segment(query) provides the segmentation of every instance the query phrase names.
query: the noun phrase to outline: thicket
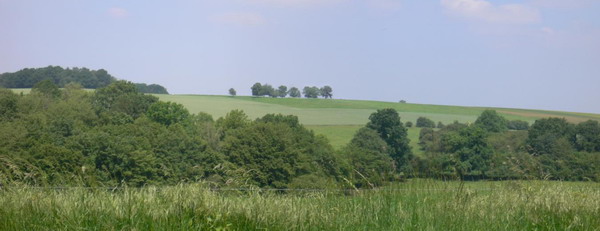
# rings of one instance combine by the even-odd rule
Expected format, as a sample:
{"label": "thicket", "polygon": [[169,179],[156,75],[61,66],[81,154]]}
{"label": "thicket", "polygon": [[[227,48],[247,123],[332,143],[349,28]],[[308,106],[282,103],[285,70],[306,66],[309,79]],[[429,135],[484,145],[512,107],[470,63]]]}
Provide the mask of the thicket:
{"label": "thicket", "polygon": [[292,87],[288,90],[287,86],[281,85],[277,89],[272,86],[268,84],[255,83],[251,88],[252,96],[267,96],[275,98],[278,97],[284,98],[289,95],[289,96],[294,98],[298,98],[302,96],[303,93],[306,98],[317,98],[321,96],[325,98],[332,98],[332,89],[330,86],[326,86],[319,88],[315,86],[311,87],[307,86],[303,88],[302,93],[297,87]]}
{"label": "thicket", "polygon": [[[63,88],[70,83],[76,83],[87,89],[95,89],[105,87],[118,80],[103,69],[95,70],[91,70],[87,68],[63,68],[59,66],[47,66],[49,67],[37,68],[26,68],[13,73],[4,73],[0,74],[0,87],[11,88],[31,88],[41,81],[48,80],[60,88]],[[168,94],[167,90],[162,86],[155,84],[148,85],[143,83],[137,83],[138,90],[143,93]]]}
{"label": "thicket", "polygon": [[359,130],[347,146],[335,151],[324,136],[317,135],[300,124],[297,117],[271,114],[252,120],[242,111],[235,110],[216,120],[206,113],[191,114],[182,104],[159,101],[157,97],[141,93],[133,82],[118,81],[92,92],[83,91],[81,85],[72,83],[61,89],[49,79],[36,84],[29,95],[18,95],[7,89],[0,90],[0,185],[21,184],[44,186],[52,185],[115,186],[171,185],[183,182],[205,181],[216,187],[308,188],[372,188],[410,177],[430,177],[452,179],[527,179],[600,180],[600,126],[597,121],[587,121],[576,125],[559,118],[539,119],[526,131],[508,130],[506,121],[497,112],[485,111],[476,123],[469,125],[455,122],[438,129],[423,128],[419,137],[419,146],[426,155],[420,158],[413,156],[407,135],[407,130],[395,109],[381,109],[373,113],[365,127]]}
{"label": "thicket", "polygon": [[256,120],[249,120],[242,111],[234,111],[216,121],[206,113],[192,114],[182,105],[170,102],[160,102],[156,96],[141,94],[135,84],[124,81],[117,81],[92,93],[83,91],[80,85],[68,83],[62,91],[50,81],[42,81],[36,85],[28,95],[18,95],[7,89],[0,89],[0,179],[0,184],[57,185],[111,186],[122,185],[136,186],[174,184],[182,182],[209,181],[220,187],[244,187],[249,185],[277,188],[312,188],[335,187],[343,178],[341,162],[326,139],[303,127],[295,116],[267,115]]}
{"label": "thicket", "polygon": [[[485,110],[474,124],[469,125],[456,122],[436,131],[428,128],[422,129],[419,138],[419,146],[426,154],[426,158],[420,159],[418,175],[432,177],[474,179],[542,179],[600,181],[600,126],[597,121],[588,121],[577,124],[568,123],[565,119],[557,118],[538,119],[526,132],[524,129],[508,130],[510,123],[494,111]],[[526,122],[517,122],[525,128]]]}

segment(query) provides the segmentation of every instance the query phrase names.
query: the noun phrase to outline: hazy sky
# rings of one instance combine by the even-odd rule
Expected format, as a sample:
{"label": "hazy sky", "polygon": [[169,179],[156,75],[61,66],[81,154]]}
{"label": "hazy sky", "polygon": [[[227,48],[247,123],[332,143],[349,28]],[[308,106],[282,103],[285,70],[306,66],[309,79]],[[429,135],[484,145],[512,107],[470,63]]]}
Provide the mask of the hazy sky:
{"label": "hazy sky", "polygon": [[329,85],[333,87],[334,98],[365,99],[396,101],[402,99],[416,103],[531,108],[600,113],[600,0],[287,0],[191,0],[187,1],[127,0],[88,1],[84,0],[0,0],[0,72],[12,72],[28,67],[50,66],[104,68],[115,77],[136,82],[157,83],[166,87],[171,93],[206,94],[226,94],[231,86],[241,95],[250,95],[250,85],[257,82],[300,87]]}

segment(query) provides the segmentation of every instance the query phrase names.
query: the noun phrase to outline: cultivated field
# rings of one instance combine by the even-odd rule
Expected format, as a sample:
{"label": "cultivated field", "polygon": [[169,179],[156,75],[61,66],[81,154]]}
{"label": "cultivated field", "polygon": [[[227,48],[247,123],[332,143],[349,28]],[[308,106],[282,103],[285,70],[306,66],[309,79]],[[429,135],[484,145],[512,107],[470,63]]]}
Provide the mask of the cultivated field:
{"label": "cultivated field", "polygon": [[415,179],[373,191],[331,191],[327,192],[295,191],[282,192],[266,191],[213,191],[202,184],[190,184],[168,187],[159,187],[107,189],[71,188],[67,189],[7,188],[0,190],[0,230],[317,230],[597,230],[600,224],[600,183],[534,181],[474,182],[468,182],[463,185],[458,181],[448,182]]}
{"label": "cultivated field", "polygon": [[[187,107],[192,113],[205,112],[211,114],[215,118],[223,116],[228,112],[235,109],[241,109],[251,118],[257,118],[269,113],[276,113],[296,115],[304,125],[313,130],[318,134],[322,134],[328,137],[334,147],[339,148],[345,145],[359,128],[367,123],[369,115],[378,109],[393,108],[398,111],[403,122],[411,121],[415,124],[418,117],[423,116],[430,118],[436,122],[440,121],[445,124],[455,121],[464,122],[474,122],[481,112],[488,108],[453,106],[414,104],[405,104],[390,102],[355,100],[287,98],[262,98],[242,96],[231,97],[227,96],[181,95],[156,95],[162,100],[180,103]],[[532,123],[537,119],[547,117],[563,117],[572,122],[579,122],[591,119],[600,121],[600,115],[596,114],[518,109],[493,108],[508,119],[512,120],[517,119]],[[408,130],[414,152],[420,154],[416,146],[420,129],[414,128]]]}

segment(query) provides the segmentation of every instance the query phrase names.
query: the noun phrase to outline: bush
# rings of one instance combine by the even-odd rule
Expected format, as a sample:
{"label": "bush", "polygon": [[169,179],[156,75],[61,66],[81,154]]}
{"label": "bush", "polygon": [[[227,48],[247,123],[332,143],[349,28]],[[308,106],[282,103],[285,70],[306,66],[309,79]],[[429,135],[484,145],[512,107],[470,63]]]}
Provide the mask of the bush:
{"label": "bush", "polygon": [[427,128],[435,128],[435,122],[432,120],[425,117],[420,117],[417,119],[416,126],[416,127]]}

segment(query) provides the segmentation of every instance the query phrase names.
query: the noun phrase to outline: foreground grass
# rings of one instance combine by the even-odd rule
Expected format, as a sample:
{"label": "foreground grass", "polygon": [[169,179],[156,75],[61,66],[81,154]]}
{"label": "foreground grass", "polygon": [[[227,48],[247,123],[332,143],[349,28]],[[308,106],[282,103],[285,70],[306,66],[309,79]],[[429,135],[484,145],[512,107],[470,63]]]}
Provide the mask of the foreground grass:
{"label": "foreground grass", "polygon": [[344,195],[338,191],[305,193],[294,192],[286,194],[260,191],[234,192],[214,192],[199,184],[193,184],[159,188],[125,189],[114,191],[82,188],[54,190],[34,188],[10,188],[0,190],[0,230],[211,230],[401,230],[595,230],[600,226],[600,185],[595,183],[529,182],[519,181],[466,183],[463,188],[458,182],[444,182],[425,180],[414,180],[378,190],[355,192],[350,195]]}

